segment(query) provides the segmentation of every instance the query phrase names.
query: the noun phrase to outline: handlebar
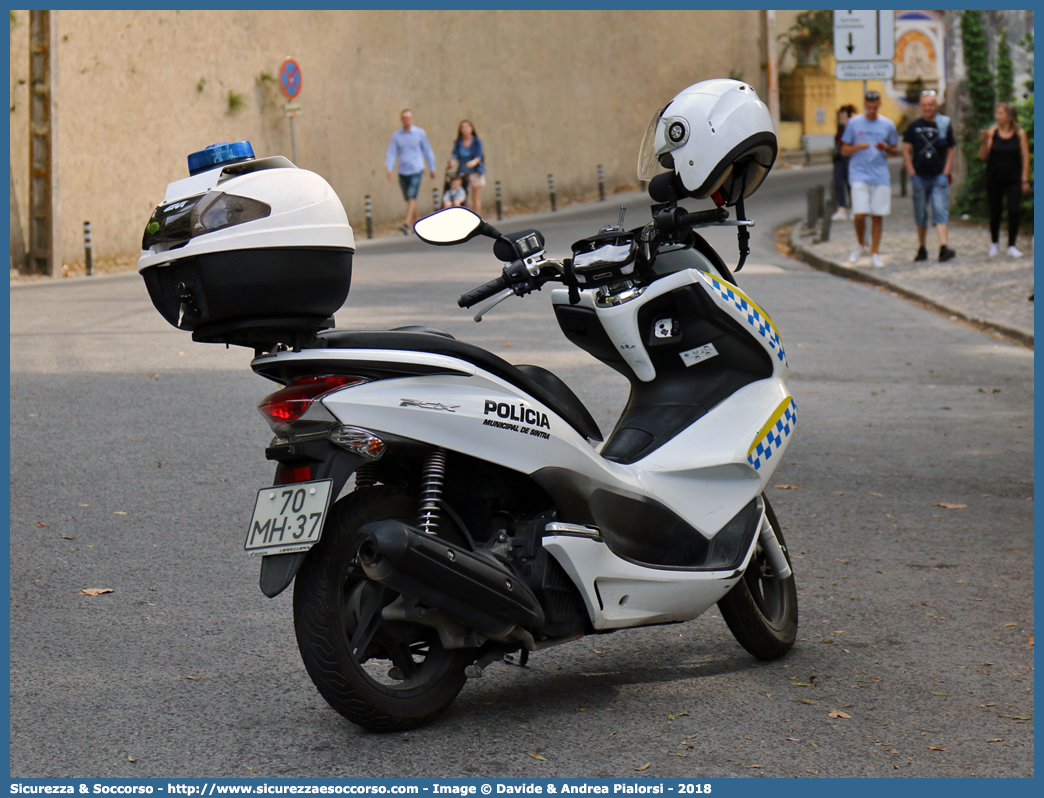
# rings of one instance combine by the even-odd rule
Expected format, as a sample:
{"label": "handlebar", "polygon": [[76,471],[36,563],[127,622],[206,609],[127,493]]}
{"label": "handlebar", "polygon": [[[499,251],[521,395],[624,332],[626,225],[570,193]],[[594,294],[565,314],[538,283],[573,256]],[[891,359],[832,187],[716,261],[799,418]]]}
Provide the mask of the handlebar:
{"label": "handlebar", "polygon": [[702,225],[717,224],[726,221],[728,217],[728,212],[724,207],[720,207],[704,211],[698,211],[690,213],[679,207],[661,209],[654,217],[656,228],[664,233],[671,234],[677,231]]}
{"label": "handlebar", "polygon": [[724,207],[719,207],[711,210],[699,211],[685,214],[681,216],[680,221],[681,225],[688,226],[694,226],[706,224],[711,224],[724,222],[728,217],[728,212]]}
{"label": "handlebar", "polygon": [[[574,296],[577,286],[571,275],[571,260],[561,261],[545,258],[543,251],[543,238],[535,231],[526,231],[524,242],[535,247],[524,251],[528,253],[505,265],[502,275],[461,295],[457,301],[460,308],[470,308],[487,300],[495,299],[490,305],[482,309],[476,317],[476,322],[496,304],[511,295],[522,296],[539,289],[549,281],[565,282],[569,286],[571,301],[579,301]],[[742,202],[737,205],[738,221],[729,223],[727,209],[722,207],[690,213],[672,203],[653,207],[653,224],[646,227],[639,237],[644,246],[656,248],[656,242],[689,241],[693,228],[711,225],[729,224],[741,226],[741,267],[745,256],[743,237],[751,221],[743,219]],[[711,260],[728,282],[735,283],[734,279],[719,258]],[[524,239],[512,243],[510,239],[502,236],[501,240],[510,243],[513,254],[520,256],[519,245]]]}
{"label": "handlebar", "polygon": [[469,308],[478,303],[510,287],[508,282],[503,275],[491,281],[468,292],[462,295],[458,299],[458,306],[464,308]]}
{"label": "handlebar", "polygon": [[505,266],[501,276],[460,296],[458,300],[458,306],[468,308],[505,290],[509,290],[519,297],[541,288],[546,283],[552,281],[560,281],[565,271],[565,264],[558,260],[542,258],[536,258],[514,261]]}

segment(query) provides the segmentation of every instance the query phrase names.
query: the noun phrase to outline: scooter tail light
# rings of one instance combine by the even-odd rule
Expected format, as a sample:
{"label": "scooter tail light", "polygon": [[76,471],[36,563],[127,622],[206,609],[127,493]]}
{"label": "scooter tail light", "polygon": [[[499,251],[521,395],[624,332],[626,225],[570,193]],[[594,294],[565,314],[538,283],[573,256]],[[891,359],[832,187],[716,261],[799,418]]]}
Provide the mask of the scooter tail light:
{"label": "scooter tail light", "polygon": [[328,436],[330,440],[341,447],[370,460],[377,460],[382,456],[386,448],[386,443],[378,436],[371,431],[356,427],[346,426],[338,426],[330,431]]}
{"label": "scooter tail light", "polygon": [[258,410],[277,433],[301,419],[317,399],[336,390],[368,382],[367,378],[357,376],[337,375],[321,375],[296,378],[292,380],[283,388],[264,398],[258,405]]}

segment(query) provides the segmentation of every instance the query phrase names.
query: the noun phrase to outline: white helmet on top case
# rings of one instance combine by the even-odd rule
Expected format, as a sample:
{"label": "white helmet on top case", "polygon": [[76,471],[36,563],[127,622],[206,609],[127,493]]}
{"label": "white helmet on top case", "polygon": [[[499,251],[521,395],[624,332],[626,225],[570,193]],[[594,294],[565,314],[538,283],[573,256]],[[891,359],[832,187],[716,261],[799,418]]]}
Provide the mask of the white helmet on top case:
{"label": "white helmet on top case", "polygon": [[686,196],[713,199],[716,204],[730,206],[749,196],[759,187],[771,168],[777,155],[778,145],[769,110],[749,84],[729,79],[716,79],[699,82],[683,90],[663,109],[655,114],[645,136],[639,158],[639,180],[650,180],[656,173],[658,164],[676,174],[675,184]]}

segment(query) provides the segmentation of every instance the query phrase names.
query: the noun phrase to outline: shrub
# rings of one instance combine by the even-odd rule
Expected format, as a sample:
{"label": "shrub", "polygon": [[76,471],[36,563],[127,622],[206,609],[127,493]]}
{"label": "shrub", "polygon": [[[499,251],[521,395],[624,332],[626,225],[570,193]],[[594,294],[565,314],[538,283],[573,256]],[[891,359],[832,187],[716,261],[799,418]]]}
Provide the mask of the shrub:
{"label": "shrub", "polygon": [[999,39],[998,45],[996,66],[997,86],[997,98],[999,102],[1013,102],[1015,98],[1014,73],[1014,67],[1011,57],[1011,51],[1006,34],[1002,33]]}
{"label": "shrub", "polygon": [[1034,98],[1031,94],[1027,99],[1017,105],[1019,122],[1026,132],[1028,140],[1030,165],[1029,170],[1029,178],[1031,186],[1031,191],[1023,195],[1022,204],[1022,218],[1024,225],[1032,231],[1033,223],[1034,200],[1032,188],[1034,180]]}
{"label": "shrub", "polygon": [[968,79],[970,107],[964,110],[964,131],[960,145],[966,166],[966,176],[954,204],[954,211],[981,218],[988,218],[988,206],[985,189],[985,163],[979,159],[981,132],[992,124],[995,111],[995,96],[992,76],[989,66],[988,48],[980,10],[961,11],[961,27],[963,43],[963,53]]}

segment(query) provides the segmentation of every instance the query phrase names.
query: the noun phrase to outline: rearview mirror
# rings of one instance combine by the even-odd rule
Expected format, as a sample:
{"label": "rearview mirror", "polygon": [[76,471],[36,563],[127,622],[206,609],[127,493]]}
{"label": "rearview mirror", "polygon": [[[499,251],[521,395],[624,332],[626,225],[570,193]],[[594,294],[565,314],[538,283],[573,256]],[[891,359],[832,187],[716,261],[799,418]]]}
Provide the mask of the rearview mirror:
{"label": "rearview mirror", "polygon": [[482,233],[484,224],[480,216],[467,208],[458,206],[440,210],[415,222],[414,230],[419,239],[428,243],[438,245],[450,245],[462,243]]}

